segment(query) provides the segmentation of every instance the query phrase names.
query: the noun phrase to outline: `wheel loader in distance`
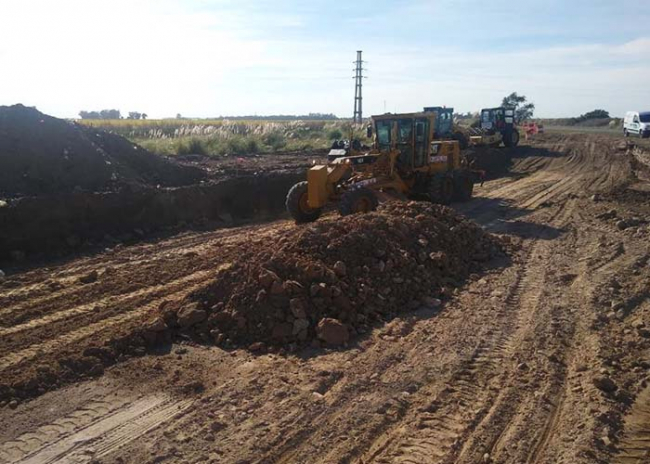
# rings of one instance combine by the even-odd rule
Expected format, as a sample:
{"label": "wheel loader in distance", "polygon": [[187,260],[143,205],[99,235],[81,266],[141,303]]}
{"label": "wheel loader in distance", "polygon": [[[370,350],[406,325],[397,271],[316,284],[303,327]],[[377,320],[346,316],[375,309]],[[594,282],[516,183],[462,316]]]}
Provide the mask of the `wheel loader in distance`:
{"label": "wheel loader in distance", "polygon": [[335,205],[342,216],[375,210],[381,197],[411,198],[447,204],[453,199],[461,201],[471,199],[474,183],[481,174],[470,169],[465,159],[461,157],[459,142],[455,140],[440,140],[436,137],[435,126],[437,114],[432,112],[401,114],[388,114],[372,117],[372,125],[368,127],[368,137],[374,137],[373,147],[365,153],[338,157],[323,165],[316,165],[309,169],[306,181],[295,184],[290,190],[286,198],[286,209],[298,224],[317,220],[326,206]]}

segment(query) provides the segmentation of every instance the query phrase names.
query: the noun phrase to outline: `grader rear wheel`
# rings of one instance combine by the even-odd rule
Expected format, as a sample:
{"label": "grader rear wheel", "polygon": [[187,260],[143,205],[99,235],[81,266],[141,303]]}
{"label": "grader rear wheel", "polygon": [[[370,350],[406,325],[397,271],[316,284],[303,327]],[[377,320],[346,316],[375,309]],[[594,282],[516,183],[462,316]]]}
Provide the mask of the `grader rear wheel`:
{"label": "grader rear wheel", "polygon": [[296,183],[289,191],[286,198],[286,209],[295,221],[297,223],[304,223],[316,221],[320,216],[321,212],[321,208],[314,209],[310,208],[307,200],[308,198],[308,185],[307,181]]}
{"label": "grader rear wheel", "polygon": [[376,210],[378,205],[378,200],[376,194],[371,189],[364,187],[359,187],[345,192],[341,198],[338,209],[341,216],[345,216],[358,213],[366,213]]}

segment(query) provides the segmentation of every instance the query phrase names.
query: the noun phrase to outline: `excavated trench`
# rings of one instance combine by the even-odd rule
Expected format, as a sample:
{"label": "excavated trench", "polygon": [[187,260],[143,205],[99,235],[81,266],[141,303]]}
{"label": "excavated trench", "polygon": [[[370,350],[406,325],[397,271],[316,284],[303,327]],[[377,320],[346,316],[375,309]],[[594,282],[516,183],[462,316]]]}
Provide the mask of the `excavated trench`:
{"label": "excavated trench", "polygon": [[27,197],[9,201],[6,206],[0,208],[0,261],[9,259],[20,260],[26,255],[50,254],[60,252],[71,252],[106,242],[130,242],[149,234],[167,228],[191,224],[206,225],[214,228],[231,226],[250,221],[260,221],[278,218],[284,214],[284,199],[289,188],[304,177],[304,173],[290,172],[280,172],[225,179],[214,183],[165,189],[145,188],[132,191],[97,193],[68,193],[36,197]]}

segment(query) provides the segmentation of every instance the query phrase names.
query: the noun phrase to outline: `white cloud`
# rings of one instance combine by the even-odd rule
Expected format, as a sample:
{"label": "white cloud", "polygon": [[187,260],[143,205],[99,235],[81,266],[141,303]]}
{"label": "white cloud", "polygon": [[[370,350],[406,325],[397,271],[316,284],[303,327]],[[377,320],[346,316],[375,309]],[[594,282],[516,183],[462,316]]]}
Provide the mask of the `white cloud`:
{"label": "white cloud", "polygon": [[599,107],[620,115],[630,108],[650,106],[650,38],[640,37],[621,44],[584,44],[498,52],[476,46],[471,51],[442,40],[431,46],[421,40],[398,40],[393,30],[359,24],[367,33],[357,33],[355,41],[348,38],[349,21],[332,22],[336,26],[327,34],[313,28],[308,18],[286,7],[287,13],[276,9],[273,2],[248,2],[244,0],[57,0],[2,0],[2,27],[0,31],[0,105],[21,102],[58,116],[74,117],[80,109],[119,108],[124,113],[130,110],[144,111],[154,117],[172,116],[179,112],[188,116],[211,116],[226,114],[333,112],[342,116],[351,115],[353,93],[352,64],[357,49],[363,49],[369,70],[364,89],[366,115],[387,111],[412,111],[426,105],[448,105],[464,112],[498,104],[504,95],[516,90],[536,102],[540,116],[571,116]]}

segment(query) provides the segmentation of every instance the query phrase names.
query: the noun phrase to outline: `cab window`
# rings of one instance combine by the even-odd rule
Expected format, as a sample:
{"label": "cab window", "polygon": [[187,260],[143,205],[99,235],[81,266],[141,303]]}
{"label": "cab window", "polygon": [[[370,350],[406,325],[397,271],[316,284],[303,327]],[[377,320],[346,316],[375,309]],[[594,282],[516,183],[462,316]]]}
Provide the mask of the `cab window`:
{"label": "cab window", "polygon": [[411,143],[412,139],[413,121],[410,119],[402,119],[398,121],[398,139],[399,137],[398,143]]}
{"label": "cab window", "polygon": [[390,121],[379,121],[376,123],[377,141],[380,148],[385,149],[390,146],[391,138],[391,125]]}

